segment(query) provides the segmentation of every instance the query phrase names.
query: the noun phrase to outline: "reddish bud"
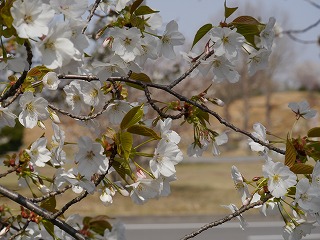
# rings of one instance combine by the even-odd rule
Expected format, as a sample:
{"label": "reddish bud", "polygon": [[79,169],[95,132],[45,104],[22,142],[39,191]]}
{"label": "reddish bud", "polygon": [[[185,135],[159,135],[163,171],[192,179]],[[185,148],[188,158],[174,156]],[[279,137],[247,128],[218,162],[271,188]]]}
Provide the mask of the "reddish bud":
{"label": "reddish bud", "polygon": [[255,177],[251,180],[253,181],[257,181],[262,178],[260,177]]}

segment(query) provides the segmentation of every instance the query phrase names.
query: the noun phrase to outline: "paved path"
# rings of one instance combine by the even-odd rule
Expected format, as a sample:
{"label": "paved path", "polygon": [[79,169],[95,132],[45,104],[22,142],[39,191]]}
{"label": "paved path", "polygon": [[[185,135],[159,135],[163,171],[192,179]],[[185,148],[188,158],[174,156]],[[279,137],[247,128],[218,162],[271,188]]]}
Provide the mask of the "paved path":
{"label": "paved path", "polygon": [[[220,218],[200,217],[194,216],[196,217],[177,217],[159,218],[155,217],[139,218],[126,218],[122,219],[126,226],[126,235],[128,240],[178,240],[209,222]],[[218,227],[206,231],[191,239],[198,240],[283,240],[282,235],[282,230],[283,222],[273,218],[269,222],[267,218],[250,218],[246,220],[250,223],[245,231],[241,230],[237,221],[228,222]],[[320,240],[320,229],[319,225],[317,225],[312,234],[302,239],[304,240]]]}

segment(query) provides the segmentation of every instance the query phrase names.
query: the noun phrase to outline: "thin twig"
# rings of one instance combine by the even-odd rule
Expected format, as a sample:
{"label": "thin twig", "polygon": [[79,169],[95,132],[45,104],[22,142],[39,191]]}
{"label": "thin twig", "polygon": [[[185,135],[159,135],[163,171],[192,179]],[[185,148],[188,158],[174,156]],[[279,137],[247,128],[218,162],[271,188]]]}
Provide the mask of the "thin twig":
{"label": "thin twig", "polygon": [[88,26],[88,25],[92,18],[97,8],[101,1],[102,0],[96,0],[92,7],[92,10],[91,8],[90,13],[87,19],[87,23],[86,24],[82,30],[82,34],[84,34]]}
{"label": "thin twig", "polygon": [[172,83],[168,85],[168,88],[172,89],[173,87],[177,85],[188,76],[200,65],[202,61],[207,59],[214,54],[214,50],[213,50],[211,51],[203,57],[195,62],[187,71],[178,78],[172,82]]}
{"label": "thin twig", "polygon": [[97,118],[99,116],[104,113],[109,105],[109,102],[103,106],[102,110],[96,113],[89,116],[80,116],[74,115],[70,113],[69,112],[58,108],[51,104],[48,104],[48,107],[56,111],[60,112],[60,113],[70,117],[74,119],[79,119],[77,120],[85,121]]}
{"label": "thin twig", "polygon": [[51,192],[44,196],[36,198],[25,198],[33,202],[34,203],[42,202],[43,201],[49,198],[54,196],[59,195],[65,192],[69,189],[72,188],[72,185],[67,185],[67,186],[60,190],[55,191]]}
{"label": "thin twig", "polygon": [[319,18],[316,22],[310,25],[303,29],[297,30],[290,30],[282,31],[282,35],[283,34],[289,35],[287,36],[291,38],[291,39],[300,43],[307,44],[317,44],[318,42],[318,40],[302,40],[293,35],[295,34],[299,34],[304,33],[314,28],[320,24],[320,20]]}
{"label": "thin twig", "polygon": [[151,98],[151,95],[149,89],[148,91],[148,87],[145,87],[144,89],[145,95],[147,99],[148,102],[155,111],[163,118],[179,119],[180,118],[184,116],[185,112],[183,111],[180,113],[176,115],[173,115],[165,113],[157,106]]}
{"label": "thin twig", "polygon": [[25,232],[25,231],[28,226],[30,222],[30,220],[28,219],[22,228],[17,232],[10,237],[9,240],[13,240],[14,239],[18,236],[24,232]]}
{"label": "thin twig", "polygon": [[202,232],[209,229],[217,226],[229,221],[247,211],[257,206],[259,206],[263,205],[266,201],[272,197],[271,195],[267,195],[263,200],[260,200],[258,201],[245,206],[243,206],[238,210],[231,214],[221,219],[207,224],[195,231],[191,233],[186,235],[182,238],[179,240],[186,240],[192,238],[193,238],[198,235]]}
{"label": "thin twig", "polygon": [[7,172],[0,174],[0,178],[6,177],[7,175],[11,173],[16,171],[19,167],[20,166],[14,166],[13,168],[8,170]]}
{"label": "thin twig", "polygon": [[320,9],[320,5],[315,3],[316,2],[314,2],[310,0],[304,0],[309,3],[313,6],[319,9]]}
{"label": "thin twig", "polygon": [[[19,89],[23,83],[27,75],[28,71],[29,70],[24,70],[23,72],[17,81],[1,96],[0,97],[0,103],[7,99],[8,98],[16,94],[16,93]],[[31,68],[33,55],[32,52],[30,43],[26,40],[24,43],[27,53],[27,61],[29,65],[28,68],[29,69]]]}

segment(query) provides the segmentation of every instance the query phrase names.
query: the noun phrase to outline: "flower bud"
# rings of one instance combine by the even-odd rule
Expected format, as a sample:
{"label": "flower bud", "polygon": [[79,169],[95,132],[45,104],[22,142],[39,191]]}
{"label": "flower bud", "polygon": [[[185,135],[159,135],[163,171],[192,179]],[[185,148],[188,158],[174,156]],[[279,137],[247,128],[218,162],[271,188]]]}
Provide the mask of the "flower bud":
{"label": "flower bud", "polygon": [[53,122],[57,124],[61,123],[61,122],[57,114],[55,113],[57,112],[51,111],[50,114],[50,118]]}

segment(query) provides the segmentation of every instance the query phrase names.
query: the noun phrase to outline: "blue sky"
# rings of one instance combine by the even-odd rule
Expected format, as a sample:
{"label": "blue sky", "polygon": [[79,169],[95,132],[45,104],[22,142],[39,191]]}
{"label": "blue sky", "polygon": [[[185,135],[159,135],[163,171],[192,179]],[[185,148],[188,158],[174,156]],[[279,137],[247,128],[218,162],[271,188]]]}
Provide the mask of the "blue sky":
{"label": "blue sky", "polygon": [[[152,9],[159,10],[163,18],[164,24],[174,19],[179,23],[179,29],[191,43],[197,30],[203,25],[210,22],[215,25],[224,18],[223,12],[224,0],[148,0],[147,3]],[[304,0],[242,0],[240,1],[232,0],[227,1],[227,6],[232,7],[239,7],[239,12],[245,12],[246,4],[250,4],[254,6],[258,9],[256,13],[254,12],[250,15],[257,17],[261,17],[263,22],[267,22],[270,16],[275,17],[282,26],[285,22],[286,30],[290,29],[300,30],[316,22],[320,17],[320,9],[313,7],[311,4]],[[299,52],[299,61],[311,60],[316,62],[320,62],[320,48],[316,45],[308,45],[296,43],[293,45]],[[296,36],[305,40],[315,40],[320,34],[320,25],[319,25],[311,31]],[[320,3],[318,0],[314,0],[314,2]]]}

